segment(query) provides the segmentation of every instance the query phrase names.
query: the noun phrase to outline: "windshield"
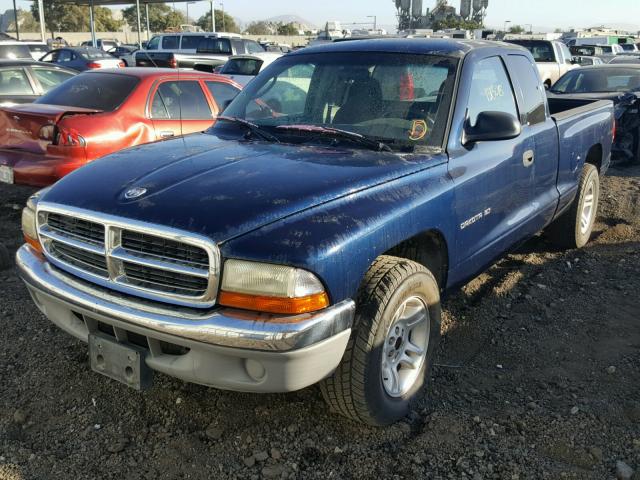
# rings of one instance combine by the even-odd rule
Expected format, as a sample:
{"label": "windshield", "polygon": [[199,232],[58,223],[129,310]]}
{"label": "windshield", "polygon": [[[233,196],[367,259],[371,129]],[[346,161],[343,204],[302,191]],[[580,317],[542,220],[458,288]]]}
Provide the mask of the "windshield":
{"label": "windshield", "polygon": [[263,60],[248,58],[240,58],[236,59],[230,59],[225,63],[220,72],[221,73],[231,75],[245,75],[254,76],[258,74],[263,63]]}
{"label": "windshield", "polygon": [[[329,127],[359,134],[388,144],[393,149],[412,150],[418,146],[442,146],[449,112],[458,60],[445,56],[378,53],[363,55],[359,53],[335,53],[296,55],[282,58],[272,64],[252,81],[236,98],[225,111],[225,116],[244,119],[277,136],[296,132],[307,137],[318,129],[307,129],[306,135],[300,126]],[[230,128],[228,122],[218,122],[213,130]]]}
{"label": "windshield", "polygon": [[5,59],[16,59],[25,58],[32,59],[31,55],[30,50],[28,46],[23,44],[24,45],[0,45],[0,58]]}
{"label": "windshield", "polygon": [[555,62],[555,55],[553,49],[552,43],[547,41],[525,40],[519,40],[517,41],[508,41],[508,43],[516,44],[526,48],[530,51],[536,62]]}
{"label": "windshield", "polygon": [[594,69],[574,70],[564,75],[553,87],[551,91],[555,93],[603,93],[633,91],[640,89],[640,68],[611,68],[599,67]]}
{"label": "windshield", "polygon": [[602,53],[602,50],[597,51],[596,47],[592,46],[573,46],[569,49],[573,55],[588,56],[594,56]]}
{"label": "windshield", "polygon": [[91,60],[100,59],[109,59],[114,58],[105,51],[98,49],[90,49],[80,50],[76,53],[78,53],[85,59]]}
{"label": "windshield", "polygon": [[136,77],[125,75],[105,73],[86,73],[74,77],[68,80],[38,99],[35,103],[79,107],[105,111],[112,111],[118,108],[133,90],[139,81]]}

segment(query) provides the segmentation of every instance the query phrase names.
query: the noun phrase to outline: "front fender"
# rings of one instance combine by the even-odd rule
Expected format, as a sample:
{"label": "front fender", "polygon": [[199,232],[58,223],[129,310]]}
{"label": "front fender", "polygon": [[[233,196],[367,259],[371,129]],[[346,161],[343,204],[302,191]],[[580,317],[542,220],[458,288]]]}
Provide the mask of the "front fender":
{"label": "front fender", "polygon": [[365,273],[375,259],[403,241],[428,230],[438,230],[449,244],[450,264],[454,264],[453,259],[455,227],[452,184],[445,162],[433,167],[298,213],[292,216],[263,227],[220,245],[223,258],[236,258],[295,266],[312,271],[323,281],[333,304],[354,297]]}

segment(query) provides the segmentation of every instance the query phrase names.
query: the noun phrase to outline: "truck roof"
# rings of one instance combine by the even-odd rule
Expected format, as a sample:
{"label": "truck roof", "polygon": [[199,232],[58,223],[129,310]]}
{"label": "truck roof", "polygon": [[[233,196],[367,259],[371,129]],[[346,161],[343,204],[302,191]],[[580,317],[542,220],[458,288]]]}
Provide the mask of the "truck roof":
{"label": "truck roof", "polygon": [[487,49],[509,49],[523,51],[521,46],[501,42],[481,40],[435,39],[413,38],[378,38],[374,39],[335,42],[304,48],[288,55],[297,55],[309,53],[359,52],[382,52],[397,53],[442,55],[463,58],[470,50]]}

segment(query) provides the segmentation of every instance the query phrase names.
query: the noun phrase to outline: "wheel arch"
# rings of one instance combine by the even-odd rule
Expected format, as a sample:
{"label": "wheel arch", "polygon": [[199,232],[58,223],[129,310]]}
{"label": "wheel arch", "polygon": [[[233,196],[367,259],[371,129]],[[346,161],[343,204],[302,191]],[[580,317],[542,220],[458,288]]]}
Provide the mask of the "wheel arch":
{"label": "wheel arch", "polygon": [[599,143],[592,146],[587,153],[585,160],[585,163],[594,165],[597,169],[600,174],[603,163],[603,150],[602,145]]}
{"label": "wheel arch", "polygon": [[444,234],[439,229],[429,229],[411,237],[403,241],[381,254],[405,258],[414,261],[424,266],[431,271],[438,283],[440,290],[444,290],[447,280],[449,268],[449,248]]}

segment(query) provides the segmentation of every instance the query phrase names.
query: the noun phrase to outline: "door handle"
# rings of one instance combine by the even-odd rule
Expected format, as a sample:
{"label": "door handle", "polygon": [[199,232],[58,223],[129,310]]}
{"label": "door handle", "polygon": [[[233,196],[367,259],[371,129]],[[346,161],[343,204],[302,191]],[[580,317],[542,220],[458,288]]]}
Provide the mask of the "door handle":
{"label": "door handle", "polygon": [[175,135],[173,131],[161,131],[160,133],[160,137],[162,138],[166,138],[171,137]]}
{"label": "door handle", "polygon": [[535,156],[535,155],[533,150],[527,150],[523,155],[523,164],[526,168],[530,167],[534,164]]}

